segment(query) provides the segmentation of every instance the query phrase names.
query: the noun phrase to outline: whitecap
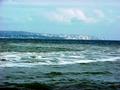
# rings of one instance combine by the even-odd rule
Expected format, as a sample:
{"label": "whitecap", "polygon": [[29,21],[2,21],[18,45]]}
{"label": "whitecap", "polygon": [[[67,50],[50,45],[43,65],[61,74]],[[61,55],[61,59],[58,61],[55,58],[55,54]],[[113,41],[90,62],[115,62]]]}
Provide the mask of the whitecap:
{"label": "whitecap", "polygon": [[[63,65],[70,64],[85,63],[101,62],[108,62],[106,61],[112,62],[120,60],[120,57],[112,57],[108,56],[104,57],[101,56],[101,59],[98,58],[94,59],[89,59],[85,58],[85,55],[83,54],[78,54],[78,51],[76,55],[74,55],[76,54],[72,55],[73,52],[60,52],[54,53],[56,52],[48,53],[40,53],[32,52],[32,53],[30,52],[26,53],[22,52],[24,53],[16,52],[3,52],[5,53],[1,53],[0,56],[1,58],[5,58],[9,61],[0,61],[0,67],[30,67],[38,65]],[[32,56],[36,57],[34,58],[30,57]]]}

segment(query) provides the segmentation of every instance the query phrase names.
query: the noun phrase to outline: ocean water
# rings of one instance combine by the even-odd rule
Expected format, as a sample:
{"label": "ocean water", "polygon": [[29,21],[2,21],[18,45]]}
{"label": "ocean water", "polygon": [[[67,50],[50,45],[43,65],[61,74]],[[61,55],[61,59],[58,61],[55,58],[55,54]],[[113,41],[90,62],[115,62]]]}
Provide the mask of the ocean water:
{"label": "ocean water", "polygon": [[[77,41],[51,40],[44,41],[44,40],[12,40],[0,40],[0,86],[4,88],[24,88],[23,90],[29,89],[33,88],[33,90],[39,87],[39,89],[44,86],[46,88],[42,90],[50,90],[48,89],[55,90],[106,90],[104,89],[113,90],[120,90],[120,42],[114,41]],[[49,86],[51,87],[46,89]]]}

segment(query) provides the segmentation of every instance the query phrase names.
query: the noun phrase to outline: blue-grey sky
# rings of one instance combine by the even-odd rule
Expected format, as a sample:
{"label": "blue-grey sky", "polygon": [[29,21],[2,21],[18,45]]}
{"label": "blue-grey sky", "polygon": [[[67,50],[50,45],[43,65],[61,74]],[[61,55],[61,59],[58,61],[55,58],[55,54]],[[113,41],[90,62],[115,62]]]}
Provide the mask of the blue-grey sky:
{"label": "blue-grey sky", "polygon": [[0,30],[15,31],[27,31],[43,33],[66,34],[75,34],[90,35],[103,39],[120,40],[120,0],[0,0]]}

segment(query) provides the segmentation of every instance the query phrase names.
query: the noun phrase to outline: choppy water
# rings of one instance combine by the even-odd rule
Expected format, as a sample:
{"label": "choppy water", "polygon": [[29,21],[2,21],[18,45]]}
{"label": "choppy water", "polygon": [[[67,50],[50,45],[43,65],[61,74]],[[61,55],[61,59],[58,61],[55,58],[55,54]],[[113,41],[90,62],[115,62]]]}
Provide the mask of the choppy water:
{"label": "choppy water", "polygon": [[[82,85],[84,86],[84,81],[92,85],[94,81],[94,85],[88,88],[94,88],[95,83],[99,83],[96,85],[100,86],[102,82],[103,83],[112,83],[116,84],[116,82],[119,87],[120,85],[120,44],[118,43],[111,44],[112,42],[107,43],[109,44],[93,44],[71,43],[55,43],[49,42],[51,43],[33,42],[26,42],[16,41],[18,42],[13,41],[9,42],[10,41],[1,41],[0,44],[0,84],[4,86],[12,86],[10,85],[14,83],[14,84],[33,83],[35,82],[40,83],[51,84],[55,85],[55,89],[59,89],[63,86],[70,85],[71,88],[73,88],[76,90],[87,90],[86,88],[81,89],[77,87],[77,89],[75,85],[79,85],[83,81]],[[117,89],[115,88],[109,90],[119,90],[117,86]],[[65,90],[72,90],[69,88]],[[72,84],[74,86],[72,87],[71,86]],[[93,90],[95,89],[91,89],[89,90]],[[104,89],[100,89],[98,90],[102,90]]]}

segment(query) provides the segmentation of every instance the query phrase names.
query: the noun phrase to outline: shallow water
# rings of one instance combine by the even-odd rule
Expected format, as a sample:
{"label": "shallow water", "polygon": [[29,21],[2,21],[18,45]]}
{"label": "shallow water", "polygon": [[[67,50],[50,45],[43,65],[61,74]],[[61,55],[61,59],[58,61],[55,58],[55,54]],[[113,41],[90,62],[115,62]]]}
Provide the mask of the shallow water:
{"label": "shallow water", "polygon": [[[51,43],[31,42],[5,42],[1,41],[0,44],[0,85],[7,86],[11,86],[12,83],[16,84],[35,83],[33,82],[40,83],[51,84],[55,85],[54,89],[59,89],[63,87],[66,88],[65,86],[70,85],[71,88],[76,90],[88,90],[84,88],[83,89],[77,88],[79,87],[75,85],[87,85],[83,83],[86,81],[91,85],[93,85],[93,86],[89,88],[94,88],[95,84],[99,86],[103,83],[112,83],[116,84],[116,83],[120,85],[120,45],[116,43],[111,45],[107,44],[108,45],[100,44],[91,44],[71,43]],[[113,89],[110,90],[120,90],[115,88]],[[70,88],[68,89],[65,90],[70,90]],[[89,90],[93,90],[95,89],[91,89]],[[100,89],[98,90],[102,90],[104,89]],[[84,82],[81,84],[79,83]]]}

